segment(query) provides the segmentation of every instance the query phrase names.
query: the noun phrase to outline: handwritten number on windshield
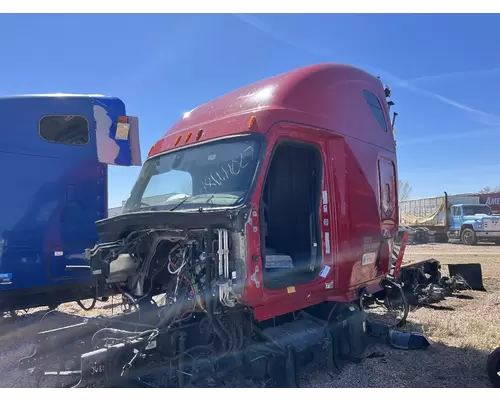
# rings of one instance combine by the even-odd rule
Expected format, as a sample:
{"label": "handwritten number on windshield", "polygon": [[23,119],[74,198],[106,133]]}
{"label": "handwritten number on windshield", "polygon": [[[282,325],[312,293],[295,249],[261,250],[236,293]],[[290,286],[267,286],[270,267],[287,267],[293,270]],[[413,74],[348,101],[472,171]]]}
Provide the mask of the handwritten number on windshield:
{"label": "handwritten number on windshield", "polygon": [[[221,186],[224,182],[229,180],[233,177],[239,175],[240,172],[247,167],[253,159],[254,155],[254,151],[253,147],[249,146],[244,151],[240,153],[234,158],[226,164],[220,166],[217,171],[209,173],[202,182],[203,186],[206,192],[208,187]],[[247,162],[245,158],[248,160]]]}

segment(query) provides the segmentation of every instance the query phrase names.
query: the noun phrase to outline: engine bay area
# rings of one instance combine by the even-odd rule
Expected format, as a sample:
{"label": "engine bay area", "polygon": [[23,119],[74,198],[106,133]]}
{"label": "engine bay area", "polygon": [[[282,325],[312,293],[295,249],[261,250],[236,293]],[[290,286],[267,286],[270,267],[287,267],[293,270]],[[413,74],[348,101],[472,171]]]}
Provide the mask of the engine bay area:
{"label": "engine bay area", "polygon": [[[238,254],[229,250],[240,245],[240,233],[230,234],[227,229],[215,229],[215,235],[208,234],[205,230],[191,230],[183,236],[180,232],[159,231],[155,230],[134,231],[125,238],[117,241],[98,245],[87,253],[92,266],[93,274],[102,276],[101,285],[115,285],[119,291],[131,301],[131,307],[163,292],[163,305],[178,304],[177,308],[162,318],[160,326],[171,324],[184,313],[189,313],[205,310],[206,296],[218,298],[221,305],[228,307],[234,307],[242,289],[238,287],[238,280],[245,277],[244,260],[230,255]],[[212,263],[212,254],[216,254],[217,264]]]}

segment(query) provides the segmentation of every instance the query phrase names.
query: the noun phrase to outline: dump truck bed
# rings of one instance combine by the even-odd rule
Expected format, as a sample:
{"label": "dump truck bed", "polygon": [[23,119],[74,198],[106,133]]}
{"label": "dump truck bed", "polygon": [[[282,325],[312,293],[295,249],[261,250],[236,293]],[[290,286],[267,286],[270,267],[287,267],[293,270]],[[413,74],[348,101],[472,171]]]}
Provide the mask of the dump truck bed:
{"label": "dump truck bed", "polygon": [[440,227],[445,227],[446,223],[446,210],[450,205],[459,204],[480,204],[480,200],[479,196],[458,195],[447,196],[448,204],[446,204],[446,196],[440,196],[401,201],[399,206],[400,214],[400,224],[405,226]]}

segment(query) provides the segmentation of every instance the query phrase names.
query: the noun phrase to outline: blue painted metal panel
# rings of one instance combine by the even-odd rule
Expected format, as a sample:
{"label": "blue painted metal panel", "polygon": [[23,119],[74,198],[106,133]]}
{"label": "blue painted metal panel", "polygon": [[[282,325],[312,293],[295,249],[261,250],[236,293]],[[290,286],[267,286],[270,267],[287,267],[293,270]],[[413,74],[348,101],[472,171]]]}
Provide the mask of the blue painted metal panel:
{"label": "blue painted metal panel", "polygon": [[[84,265],[83,252],[97,240],[95,221],[107,217],[107,165],[98,161],[95,134],[96,124],[93,107],[95,98],[87,96],[21,96],[0,99],[0,165],[2,190],[0,196],[0,290],[12,290],[55,285],[59,283],[81,282],[91,278],[87,271],[80,269],[67,269],[67,266]],[[82,115],[88,120],[91,136],[88,145],[71,145],[57,144],[46,141],[39,136],[38,125],[43,115]],[[99,98],[112,116],[125,115],[125,107],[121,100],[113,98]],[[120,151],[117,160],[123,162],[127,160],[127,154]]]}

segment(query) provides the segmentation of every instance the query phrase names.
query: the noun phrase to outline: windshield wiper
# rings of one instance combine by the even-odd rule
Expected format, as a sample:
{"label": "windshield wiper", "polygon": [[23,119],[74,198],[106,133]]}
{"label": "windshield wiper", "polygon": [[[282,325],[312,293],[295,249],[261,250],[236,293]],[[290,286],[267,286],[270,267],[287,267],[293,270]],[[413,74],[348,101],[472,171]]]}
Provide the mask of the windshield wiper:
{"label": "windshield wiper", "polygon": [[[215,196],[215,194],[211,194],[211,196],[206,200],[204,204],[208,204]],[[203,207],[199,207],[198,210],[199,212],[203,212],[204,210],[204,208]],[[213,202],[212,201],[211,205],[214,206]]]}
{"label": "windshield wiper", "polygon": [[170,209],[167,211],[173,211],[186,202],[190,197],[186,196],[185,198],[180,201],[180,202]]}
{"label": "windshield wiper", "polygon": [[[189,200],[193,200],[195,198],[200,196],[199,194],[198,196],[186,197],[181,201],[173,207],[167,211],[173,211],[183,204],[189,199]],[[206,204],[207,204],[212,201],[212,200],[215,196],[215,194],[211,194],[209,198],[203,203]],[[200,211],[204,211],[204,209],[203,207],[199,207],[198,210]],[[211,203],[212,206],[215,204]]]}

